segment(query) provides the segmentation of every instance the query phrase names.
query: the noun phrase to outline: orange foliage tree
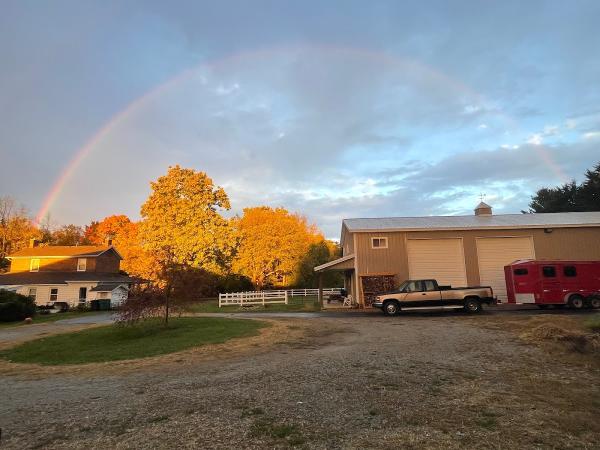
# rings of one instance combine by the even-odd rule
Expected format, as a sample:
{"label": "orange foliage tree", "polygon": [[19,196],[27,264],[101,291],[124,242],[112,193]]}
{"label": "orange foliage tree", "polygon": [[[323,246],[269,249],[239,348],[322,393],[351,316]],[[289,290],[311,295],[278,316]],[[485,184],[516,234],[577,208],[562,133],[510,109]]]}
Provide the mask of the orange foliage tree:
{"label": "orange foliage tree", "polygon": [[15,252],[28,245],[30,239],[34,238],[39,239],[41,234],[31,221],[24,207],[18,205],[16,201],[10,197],[1,196],[0,199],[0,271],[7,269],[9,264],[5,257],[11,253]]}
{"label": "orange foliage tree", "polygon": [[202,277],[216,278],[226,273],[235,249],[235,240],[229,221],[220,215],[221,211],[230,209],[229,199],[223,188],[216,186],[204,172],[174,166],[169,168],[168,173],[151,184],[152,192],[141,208],[142,221],[140,229],[145,250],[152,254],[159,272],[160,300],[165,312],[165,322],[168,322],[170,308],[192,300],[194,295],[192,286],[201,282]]}
{"label": "orange foliage tree", "polygon": [[309,225],[304,217],[289,212],[283,208],[272,208],[264,206],[244,209],[243,217],[232,219],[239,241],[239,246],[236,257],[233,262],[233,270],[250,278],[256,289],[261,289],[268,285],[285,285],[294,283],[293,277],[311,245],[323,241],[324,237],[314,225]]}
{"label": "orange foliage tree", "polygon": [[154,262],[151,254],[145,251],[141,244],[141,238],[139,232],[139,224],[130,220],[126,215],[114,215],[105,218],[99,222],[93,222],[86,227],[85,236],[85,241],[90,244],[95,245],[103,245],[109,237],[113,245],[123,257],[121,268],[129,274],[135,276],[150,280],[156,277],[154,266]]}

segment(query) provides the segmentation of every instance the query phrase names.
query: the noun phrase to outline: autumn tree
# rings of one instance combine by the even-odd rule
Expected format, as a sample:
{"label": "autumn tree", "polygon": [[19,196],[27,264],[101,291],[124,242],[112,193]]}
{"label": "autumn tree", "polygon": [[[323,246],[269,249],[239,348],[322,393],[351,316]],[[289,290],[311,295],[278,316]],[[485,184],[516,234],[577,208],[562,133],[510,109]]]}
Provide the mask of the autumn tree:
{"label": "autumn tree", "polygon": [[5,270],[8,266],[8,260],[4,259],[8,255],[19,250],[24,247],[28,246],[30,238],[39,238],[40,234],[28,216],[27,211],[12,198],[4,196],[0,198],[0,271]]}
{"label": "autumn tree", "polygon": [[84,239],[86,243],[93,245],[104,245],[109,238],[113,245],[123,258],[121,268],[129,274],[135,276],[145,279],[151,280],[156,278],[155,264],[151,254],[143,248],[139,232],[139,224],[130,220],[126,215],[115,215],[104,218],[102,221],[94,221],[86,227]]}
{"label": "autumn tree", "polygon": [[315,227],[308,224],[305,218],[297,214],[293,214],[282,208],[263,207],[245,208],[242,217],[233,220],[234,225],[240,242],[238,252],[233,264],[234,271],[245,275],[251,279],[256,289],[261,289],[270,284],[277,284],[284,285],[291,282],[291,278],[309,249],[310,245],[323,241],[323,236]]}
{"label": "autumn tree", "polygon": [[176,166],[169,168],[168,173],[151,184],[152,192],[141,208],[142,221],[139,227],[143,248],[152,254],[159,268],[166,301],[165,308],[167,321],[171,297],[175,287],[182,284],[180,279],[190,268],[215,273],[224,273],[234,254],[235,248],[235,240],[229,221],[222,217],[220,213],[230,208],[229,200],[223,188],[215,185],[205,173]]}
{"label": "autumn tree", "polygon": [[60,227],[52,231],[51,231],[48,244],[52,245],[69,246],[81,245],[84,241],[84,231],[82,227],[73,224],[69,224]]}

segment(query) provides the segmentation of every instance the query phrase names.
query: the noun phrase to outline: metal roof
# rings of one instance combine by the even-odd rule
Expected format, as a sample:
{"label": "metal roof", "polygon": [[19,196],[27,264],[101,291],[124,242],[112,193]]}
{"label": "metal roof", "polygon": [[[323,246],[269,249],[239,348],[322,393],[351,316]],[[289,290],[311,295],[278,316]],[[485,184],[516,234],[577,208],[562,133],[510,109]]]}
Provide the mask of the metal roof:
{"label": "metal roof", "polygon": [[349,232],[390,231],[412,230],[416,231],[439,230],[490,229],[573,227],[600,226],[600,211],[598,212],[579,212],[557,213],[488,215],[484,216],[469,215],[465,216],[443,216],[409,217],[371,218],[358,218],[344,219],[343,223]]}
{"label": "metal roof", "polygon": [[351,260],[353,259],[355,255],[354,254],[350,254],[324,264],[314,267],[313,271],[318,272],[324,270]]}

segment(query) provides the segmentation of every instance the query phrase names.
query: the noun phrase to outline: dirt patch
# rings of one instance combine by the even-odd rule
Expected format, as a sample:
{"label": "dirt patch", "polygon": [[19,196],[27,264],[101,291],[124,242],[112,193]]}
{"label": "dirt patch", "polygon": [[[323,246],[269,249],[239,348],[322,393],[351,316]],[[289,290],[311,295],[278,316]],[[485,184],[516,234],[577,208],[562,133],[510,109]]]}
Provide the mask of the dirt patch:
{"label": "dirt patch", "polygon": [[585,354],[593,354],[600,355],[600,334],[594,333],[588,333],[578,330],[567,329],[550,324],[542,324],[520,334],[520,338],[526,341],[537,343],[544,343],[548,341],[564,345],[566,351],[573,351]]}
{"label": "dirt patch", "polygon": [[565,315],[556,313],[531,316],[491,316],[471,319],[472,324],[481,327],[509,333],[518,338],[525,343],[537,346],[556,357],[560,358],[566,362],[571,363],[595,366],[600,369],[600,333],[593,331],[585,325],[591,317],[595,317],[597,313]]}

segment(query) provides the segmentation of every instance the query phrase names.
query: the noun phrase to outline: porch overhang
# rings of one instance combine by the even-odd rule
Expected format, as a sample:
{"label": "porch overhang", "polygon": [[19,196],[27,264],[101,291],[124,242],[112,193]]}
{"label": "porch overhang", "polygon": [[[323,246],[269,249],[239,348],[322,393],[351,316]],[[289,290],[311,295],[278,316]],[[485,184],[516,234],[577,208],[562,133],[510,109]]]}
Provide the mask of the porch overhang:
{"label": "porch overhang", "polygon": [[350,254],[324,264],[314,267],[314,272],[320,272],[334,270],[345,270],[354,269],[354,260],[355,256],[354,254]]}

